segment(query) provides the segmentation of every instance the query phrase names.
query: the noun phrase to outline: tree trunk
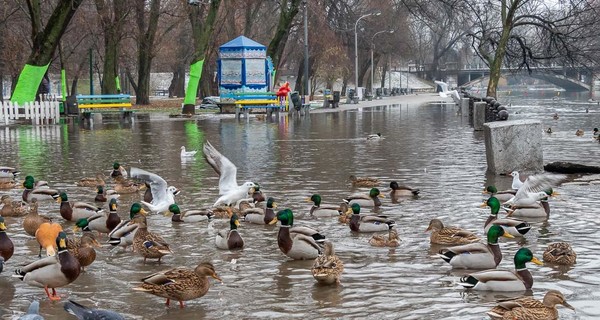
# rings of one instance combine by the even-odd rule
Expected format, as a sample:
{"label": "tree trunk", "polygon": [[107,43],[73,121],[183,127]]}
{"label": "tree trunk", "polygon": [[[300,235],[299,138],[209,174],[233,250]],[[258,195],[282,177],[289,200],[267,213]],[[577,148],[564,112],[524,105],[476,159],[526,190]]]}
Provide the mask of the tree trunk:
{"label": "tree trunk", "polygon": [[101,88],[102,94],[113,94],[118,93],[117,83],[118,71],[118,51],[121,38],[122,29],[127,13],[126,1],[112,1],[112,13],[111,10],[111,5],[103,0],[95,0],[96,8],[99,14],[104,35],[104,58]]}
{"label": "tree trunk", "polygon": [[48,20],[45,24],[42,24],[42,16],[40,0],[28,0],[27,5],[31,19],[32,31],[32,50],[27,60],[27,62],[17,81],[11,100],[15,102],[22,103],[36,100],[35,95],[45,73],[53,57],[60,40],[76,11],[84,0],[59,0]]}
{"label": "tree trunk", "polygon": [[284,51],[289,34],[290,27],[295,17],[299,11],[299,5],[302,0],[281,0],[279,21],[275,33],[269,44],[267,51],[267,55],[272,58],[274,68],[277,70]]}
{"label": "tree trunk", "polygon": [[497,98],[497,88],[501,74],[501,69],[506,52],[506,48],[511,34],[515,12],[522,2],[517,0],[517,1],[512,2],[510,7],[503,6],[501,12],[503,28],[501,36],[496,47],[496,50],[493,57],[489,62],[490,68],[490,78],[488,83],[487,96]]}
{"label": "tree trunk", "polygon": [[70,95],[75,96],[73,95],[77,95],[77,88],[79,77],[79,75],[75,75],[75,76],[72,81]]}
{"label": "tree trunk", "polygon": [[154,54],[154,43],[157,30],[161,4],[161,0],[151,0],[149,7],[150,9],[148,18],[147,20],[145,11],[146,5],[146,0],[136,0],[135,6],[136,14],[136,20],[139,34],[138,37],[138,71],[138,77],[136,89],[136,104],[141,105],[149,105],[150,101],[149,97],[150,91],[150,77],[152,61]]}
{"label": "tree trunk", "polygon": [[389,60],[387,60],[384,64],[382,68],[381,79],[381,88],[385,88],[386,84],[385,85],[386,75],[388,73],[389,65]]}
{"label": "tree trunk", "polygon": [[184,63],[177,66],[175,71],[173,71],[173,77],[169,86],[169,97],[173,98],[174,97],[183,97],[185,93],[185,67]]}
{"label": "tree trunk", "polygon": [[182,113],[189,115],[195,114],[195,103],[205,58],[207,54],[209,41],[214,29],[215,23],[221,0],[211,0],[209,10],[205,21],[202,21],[202,13],[201,6],[189,6],[190,10],[188,15],[191,23],[194,46],[194,53],[192,59],[190,70],[190,77],[186,91]]}

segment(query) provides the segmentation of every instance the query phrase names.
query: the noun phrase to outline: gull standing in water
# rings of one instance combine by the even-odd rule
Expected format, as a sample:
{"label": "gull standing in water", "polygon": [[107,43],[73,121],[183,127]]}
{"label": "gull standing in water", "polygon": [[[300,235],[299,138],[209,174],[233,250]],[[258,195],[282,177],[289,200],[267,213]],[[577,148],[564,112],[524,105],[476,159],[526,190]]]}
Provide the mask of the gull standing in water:
{"label": "gull standing in water", "polygon": [[174,196],[179,194],[180,190],[173,186],[168,186],[166,181],[161,177],[153,173],[137,168],[132,167],[130,170],[130,176],[133,178],[139,179],[149,183],[150,185],[153,201],[150,203],[143,201],[140,202],[153,212],[166,212],[171,204],[175,203]]}
{"label": "gull standing in water", "polygon": [[197,152],[196,150],[192,151],[186,151],[185,145],[181,147],[181,152],[180,154],[181,158],[191,158],[195,156]]}
{"label": "gull standing in water", "polygon": [[207,141],[203,147],[204,156],[206,160],[220,176],[219,183],[219,197],[213,206],[220,204],[230,205],[248,197],[249,192],[256,187],[256,184],[252,182],[246,182],[241,185],[237,185],[237,168],[228,158],[224,156]]}

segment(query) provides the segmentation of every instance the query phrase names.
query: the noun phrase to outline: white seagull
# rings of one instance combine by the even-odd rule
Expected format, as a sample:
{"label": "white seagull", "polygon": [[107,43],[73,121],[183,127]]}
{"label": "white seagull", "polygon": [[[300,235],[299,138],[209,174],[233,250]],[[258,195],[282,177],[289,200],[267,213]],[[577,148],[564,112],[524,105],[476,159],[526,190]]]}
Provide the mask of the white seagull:
{"label": "white seagull", "polygon": [[448,90],[449,86],[447,83],[440,81],[435,80],[434,83],[440,86],[442,90],[443,91],[439,92],[440,97],[445,98],[452,97],[455,101],[456,103],[459,99],[460,101],[460,96],[457,90]]}
{"label": "white seagull", "polygon": [[185,146],[182,146],[181,149],[181,154],[180,152],[181,158],[187,158],[194,157],[196,155],[197,151],[186,151],[186,150]]}
{"label": "white seagull", "polygon": [[548,194],[544,191],[559,184],[565,177],[564,175],[544,174],[529,176],[518,190],[514,197],[506,202],[505,205],[509,205],[521,208],[530,207],[534,208],[539,206],[538,201],[548,196]]}
{"label": "white seagull", "polygon": [[216,206],[221,203],[229,206],[233,203],[235,203],[241,199],[247,198],[249,193],[256,185],[252,182],[244,182],[241,186],[237,184],[237,168],[228,158],[224,156],[207,141],[203,147],[203,153],[206,160],[220,176],[219,183],[219,197],[213,206]]}
{"label": "white seagull", "polygon": [[517,190],[521,188],[522,185],[523,187],[523,183],[520,179],[520,176],[518,171],[513,171],[509,174],[513,177],[512,186],[511,184],[512,189]]}
{"label": "white seagull", "polygon": [[130,170],[130,177],[149,182],[153,199],[151,203],[143,201],[140,202],[153,212],[159,213],[168,211],[169,206],[175,203],[174,196],[180,193],[180,190],[173,186],[167,186],[167,182],[159,176],[153,173],[137,168],[132,167]]}

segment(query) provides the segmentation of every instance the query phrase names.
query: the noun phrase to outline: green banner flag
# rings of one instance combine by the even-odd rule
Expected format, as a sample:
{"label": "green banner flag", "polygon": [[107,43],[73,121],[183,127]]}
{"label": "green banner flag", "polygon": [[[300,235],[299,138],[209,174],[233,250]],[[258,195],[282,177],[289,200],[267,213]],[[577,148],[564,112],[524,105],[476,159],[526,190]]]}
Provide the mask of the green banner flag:
{"label": "green banner flag", "polygon": [[116,91],[119,93],[121,93],[121,87],[120,80],[119,76],[116,76],[115,79]]}
{"label": "green banner flag", "polygon": [[66,71],[65,69],[61,69],[61,89],[62,101],[66,101],[67,93],[67,86]]}
{"label": "green banner flag", "polygon": [[30,102],[35,101],[38,88],[50,64],[43,66],[35,66],[26,64],[23,69],[19,76],[14,92],[11,98],[11,101],[22,105],[26,102]]}
{"label": "green banner flag", "polygon": [[195,105],[197,91],[201,77],[203,67],[204,59],[202,59],[190,65],[190,76],[187,88],[185,95],[184,104],[187,105]]}

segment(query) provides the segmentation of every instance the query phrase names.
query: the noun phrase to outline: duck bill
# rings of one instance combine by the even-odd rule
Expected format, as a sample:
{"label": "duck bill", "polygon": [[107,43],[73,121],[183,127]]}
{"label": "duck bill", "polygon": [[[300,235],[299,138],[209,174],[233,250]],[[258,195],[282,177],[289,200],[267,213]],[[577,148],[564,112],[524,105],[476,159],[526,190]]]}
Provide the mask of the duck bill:
{"label": "duck bill", "polygon": [[278,221],[277,217],[276,217],[270,221],[269,224],[269,225],[273,225],[277,223]]}
{"label": "duck bill", "polygon": [[428,226],[426,230],[423,232],[427,232],[431,230],[432,230],[432,226],[430,226],[432,225]]}
{"label": "duck bill", "polygon": [[350,208],[344,213],[347,215],[354,213],[352,212],[354,211]]}
{"label": "duck bill", "polygon": [[503,235],[503,237],[510,238],[515,238],[514,236],[510,234],[505,232]]}
{"label": "duck bill", "polygon": [[214,273],[210,276],[212,277],[216,280],[217,280],[222,283],[223,283],[222,279],[215,273]]}
{"label": "duck bill", "polygon": [[60,239],[59,242],[59,248],[66,248],[66,243],[65,239]]}
{"label": "duck bill", "polygon": [[272,205],[273,208],[277,208],[277,205],[274,201]]}
{"label": "duck bill", "polygon": [[385,195],[383,194],[379,194],[378,197],[381,198],[385,198]]}
{"label": "duck bill", "polygon": [[537,265],[538,265],[542,266],[543,264],[543,262],[538,259],[539,258],[533,257],[531,261],[533,263]]}
{"label": "duck bill", "polygon": [[74,231],[72,232],[78,232],[82,229],[80,227],[76,226],[74,226],[72,230]]}
{"label": "duck bill", "polygon": [[142,208],[139,213],[146,216],[148,213],[145,209]]}
{"label": "duck bill", "polygon": [[240,225],[240,224],[239,220],[235,220],[234,224],[239,227]]}
{"label": "duck bill", "polygon": [[169,211],[167,211],[164,213],[164,217],[170,217],[173,213]]}
{"label": "duck bill", "polygon": [[485,201],[478,207],[482,208],[486,208],[487,206],[487,201]]}
{"label": "duck bill", "polygon": [[561,194],[557,192],[556,192],[554,192],[554,190],[550,196],[557,196]]}
{"label": "duck bill", "polygon": [[562,305],[565,307],[575,311],[575,308],[571,305],[565,301],[563,301]]}
{"label": "duck bill", "polygon": [[307,202],[311,202],[313,201],[309,198],[305,198],[305,201]]}
{"label": "duck bill", "polygon": [[4,222],[1,222],[0,225],[0,231],[2,231],[6,230],[6,227]]}
{"label": "duck bill", "polygon": [[62,198],[60,197],[59,196],[56,200],[56,202],[60,204],[61,202],[62,204]]}

